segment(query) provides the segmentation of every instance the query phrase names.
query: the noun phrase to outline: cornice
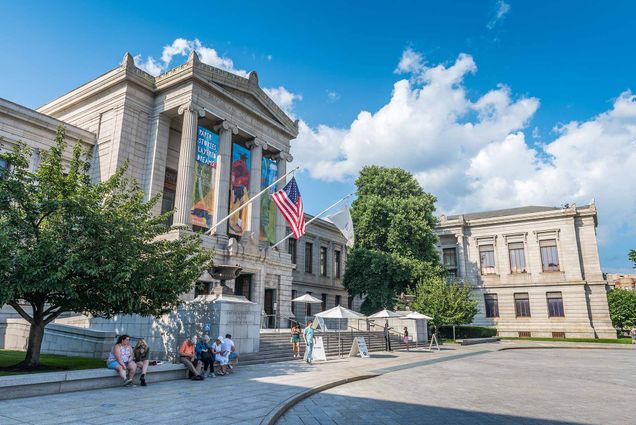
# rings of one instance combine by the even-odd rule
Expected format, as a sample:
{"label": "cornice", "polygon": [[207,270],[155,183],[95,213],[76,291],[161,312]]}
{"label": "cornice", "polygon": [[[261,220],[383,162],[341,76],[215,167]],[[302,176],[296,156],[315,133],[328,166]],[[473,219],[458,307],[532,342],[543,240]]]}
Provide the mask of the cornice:
{"label": "cornice", "polygon": [[471,227],[484,226],[514,223],[528,221],[538,221],[543,220],[582,217],[587,216],[596,217],[596,209],[593,205],[580,208],[572,208],[550,211],[514,215],[466,220],[457,219],[451,220],[446,219],[440,221],[436,229],[446,229],[454,227]]}

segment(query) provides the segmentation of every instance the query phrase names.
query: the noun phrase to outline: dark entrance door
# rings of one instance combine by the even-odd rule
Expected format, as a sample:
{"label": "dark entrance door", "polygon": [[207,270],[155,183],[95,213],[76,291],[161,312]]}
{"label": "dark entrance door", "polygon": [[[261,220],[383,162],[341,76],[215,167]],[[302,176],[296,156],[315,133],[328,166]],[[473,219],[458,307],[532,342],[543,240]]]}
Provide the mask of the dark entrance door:
{"label": "dark entrance door", "polygon": [[248,300],[252,301],[252,284],[251,286],[252,280],[252,274],[240,274],[235,280],[235,295],[240,295],[245,296]]}
{"label": "dark entrance door", "polygon": [[268,328],[272,328],[275,327],[274,306],[274,297],[275,289],[265,289],[264,306],[264,310],[267,316],[267,320]]}

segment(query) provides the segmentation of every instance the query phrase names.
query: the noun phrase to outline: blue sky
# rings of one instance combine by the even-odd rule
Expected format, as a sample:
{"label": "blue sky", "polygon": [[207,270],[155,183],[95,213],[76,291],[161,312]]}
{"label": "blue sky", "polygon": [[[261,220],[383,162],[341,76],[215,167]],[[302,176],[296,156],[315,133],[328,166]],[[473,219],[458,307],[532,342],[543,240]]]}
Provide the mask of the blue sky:
{"label": "blue sky", "polygon": [[[259,2],[200,2],[175,8],[173,3],[109,2],[21,2],[3,3],[0,19],[0,97],[34,108],[117,66],[125,52],[157,59],[175,39],[195,40],[224,58],[230,58],[236,70],[258,70],[262,87],[280,88],[297,95],[287,107],[308,128],[293,146],[298,162],[309,170],[298,178],[308,212],[316,213],[339,196],[351,192],[356,171],[369,162],[403,166],[416,174],[423,186],[438,196],[440,212],[458,212],[537,203],[556,205],[562,202],[586,203],[595,197],[599,211],[599,235],[602,264],[605,271],[629,271],[628,248],[636,248],[636,207],[633,194],[636,164],[628,149],[633,148],[634,102],[627,90],[635,90],[636,57],[631,50],[635,40],[632,19],[636,14],[636,4],[624,0],[605,5],[597,2],[534,2],[485,0],[446,2],[278,2],[272,5]],[[375,139],[363,135],[370,131],[380,134],[385,127],[388,133],[377,157],[359,152],[365,141],[376,147]],[[420,127],[386,125],[393,116],[409,115],[409,122],[432,122],[437,130],[428,134]],[[406,151],[414,146],[419,149],[418,162],[382,156],[381,149]],[[456,140],[458,127],[465,134],[467,124],[477,129],[487,121],[489,130],[475,130],[474,142]],[[494,166],[499,152],[510,152],[512,170],[499,171]],[[320,148],[326,151],[327,166],[310,161],[303,152]],[[397,71],[406,51],[416,56],[416,66]],[[555,175],[573,180],[572,184],[549,189]],[[445,83],[457,64],[456,81]],[[425,100],[427,85],[437,101]],[[607,146],[600,154],[588,146]],[[170,67],[185,59],[175,55]],[[401,103],[399,92],[412,99]],[[603,152],[616,152],[616,157],[604,157]],[[451,104],[456,95],[463,100]],[[360,118],[361,110],[371,113]]]}

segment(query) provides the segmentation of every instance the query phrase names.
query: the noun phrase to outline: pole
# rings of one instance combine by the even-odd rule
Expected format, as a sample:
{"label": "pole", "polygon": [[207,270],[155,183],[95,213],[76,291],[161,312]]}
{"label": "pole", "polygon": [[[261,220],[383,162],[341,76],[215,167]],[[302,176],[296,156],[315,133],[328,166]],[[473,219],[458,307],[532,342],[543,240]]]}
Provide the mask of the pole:
{"label": "pole", "polygon": [[[313,218],[304,224],[307,226],[308,225],[319,218],[323,214],[333,208],[340,203],[345,200],[353,196],[353,193],[350,194],[342,198],[321,212]],[[272,246],[271,249],[273,249],[282,243],[293,235],[293,233],[290,233],[285,237]]]}
{"label": "pole", "polygon": [[238,212],[247,206],[252,202],[257,199],[265,193],[272,187],[285,178],[289,175],[297,171],[300,167],[298,166],[286,173],[286,174],[275,181],[249,200],[248,202],[242,205],[233,211],[221,220],[212,226],[209,230],[204,233],[209,234],[216,228],[221,224],[228,220],[231,216]]}

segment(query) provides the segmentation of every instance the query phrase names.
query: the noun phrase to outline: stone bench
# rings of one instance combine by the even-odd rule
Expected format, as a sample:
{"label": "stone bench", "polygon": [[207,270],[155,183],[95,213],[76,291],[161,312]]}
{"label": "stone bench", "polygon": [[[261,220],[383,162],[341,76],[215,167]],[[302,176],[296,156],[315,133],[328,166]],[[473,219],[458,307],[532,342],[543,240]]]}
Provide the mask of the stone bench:
{"label": "stone bench", "polygon": [[469,339],[455,340],[463,346],[467,345],[471,345],[485,343],[496,342],[500,341],[501,337],[488,337],[484,338],[471,338]]}

